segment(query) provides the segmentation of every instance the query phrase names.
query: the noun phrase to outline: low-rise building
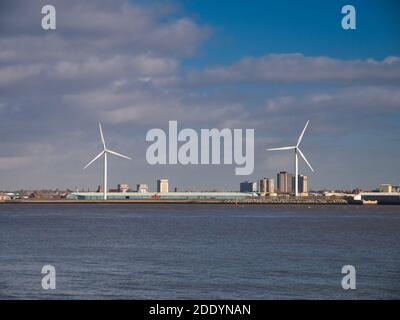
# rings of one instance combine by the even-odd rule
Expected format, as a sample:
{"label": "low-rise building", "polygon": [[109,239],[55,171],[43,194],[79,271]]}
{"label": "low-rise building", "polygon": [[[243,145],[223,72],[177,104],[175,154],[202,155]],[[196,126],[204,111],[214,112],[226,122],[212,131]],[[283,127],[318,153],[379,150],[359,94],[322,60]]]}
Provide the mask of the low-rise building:
{"label": "low-rise building", "polygon": [[11,197],[8,195],[4,193],[0,193],[0,201],[7,201],[11,200]]}
{"label": "low-rise building", "polygon": [[137,192],[140,193],[147,193],[149,192],[149,188],[147,184],[137,184]]}
{"label": "low-rise building", "polygon": [[392,185],[390,184],[381,184],[379,188],[379,192],[390,193],[392,192]]}
{"label": "low-rise building", "polygon": [[246,193],[253,192],[257,192],[257,184],[256,182],[252,182],[246,181],[241,183],[240,184],[240,192]]}
{"label": "low-rise building", "polygon": [[129,188],[129,185],[125,183],[120,183],[122,184],[118,184],[118,192],[128,192]]}

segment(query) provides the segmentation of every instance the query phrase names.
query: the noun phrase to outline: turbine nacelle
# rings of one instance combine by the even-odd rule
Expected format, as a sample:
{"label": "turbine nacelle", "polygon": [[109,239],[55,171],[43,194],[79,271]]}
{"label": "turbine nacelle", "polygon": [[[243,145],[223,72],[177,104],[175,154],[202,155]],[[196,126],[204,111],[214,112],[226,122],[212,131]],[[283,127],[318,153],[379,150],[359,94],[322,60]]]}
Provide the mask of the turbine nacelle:
{"label": "turbine nacelle", "polygon": [[89,166],[104,154],[106,153],[115,155],[116,156],[130,160],[132,160],[130,157],[126,156],[111,150],[107,149],[102,129],[101,123],[99,123],[99,127],[101,140],[103,146],[103,150],[85,166],[84,169],[88,168]]}

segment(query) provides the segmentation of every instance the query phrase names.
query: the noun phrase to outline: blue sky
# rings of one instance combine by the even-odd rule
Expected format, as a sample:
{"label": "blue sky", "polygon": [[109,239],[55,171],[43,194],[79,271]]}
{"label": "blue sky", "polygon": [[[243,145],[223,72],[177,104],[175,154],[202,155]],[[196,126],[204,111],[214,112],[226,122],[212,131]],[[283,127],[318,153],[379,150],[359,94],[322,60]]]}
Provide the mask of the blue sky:
{"label": "blue sky", "polygon": [[[47,1],[1,1],[0,20],[0,137],[0,189],[38,188],[45,187],[95,188],[101,181],[101,162],[88,170],[81,169],[100,150],[97,122],[101,121],[108,140],[116,151],[133,156],[132,162],[110,159],[110,186],[124,181],[133,186],[137,183],[147,183],[154,188],[156,179],[162,176],[169,177],[171,186],[201,190],[208,189],[237,190],[240,182],[266,176],[275,177],[279,170],[293,171],[291,156],[284,153],[268,154],[265,148],[293,144],[306,121],[311,122],[303,142],[303,149],[316,171],[314,175],[301,162],[299,171],[307,175],[313,189],[362,187],[369,190],[383,183],[400,184],[400,147],[400,26],[398,1],[214,1],[208,0],[132,1],[90,0],[52,1],[57,11],[57,30],[45,31],[40,28],[41,8]],[[234,166],[149,166],[144,156],[149,145],[145,140],[146,132],[153,128],[167,128],[169,120],[177,120],[180,128],[254,128],[256,133],[254,174],[246,177],[234,176]],[[357,14],[357,30],[341,29],[341,7],[346,4],[354,4]]]}
{"label": "blue sky", "polygon": [[[400,50],[400,36],[399,31],[400,25],[398,13],[400,8],[398,1],[338,1],[334,0],[326,1],[309,0],[301,1],[293,1],[289,0],[275,1],[258,0],[252,1],[229,1],[225,0],[217,1],[208,0],[200,1],[188,1],[180,1],[185,10],[201,21],[212,26],[217,31],[210,41],[206,44],[198,58],[189,60],[190,63],[204,65],[230,63],[246,55],[258,56],[270,53],[300,52],[306,55],[325,55],[345,59],[360,58],[372,58],[381,59],[389,55],[398,55]],[[357,14],[357,30],[351,31],[344,31],[341,27],[341,8],[348,3],[355,6]]]}

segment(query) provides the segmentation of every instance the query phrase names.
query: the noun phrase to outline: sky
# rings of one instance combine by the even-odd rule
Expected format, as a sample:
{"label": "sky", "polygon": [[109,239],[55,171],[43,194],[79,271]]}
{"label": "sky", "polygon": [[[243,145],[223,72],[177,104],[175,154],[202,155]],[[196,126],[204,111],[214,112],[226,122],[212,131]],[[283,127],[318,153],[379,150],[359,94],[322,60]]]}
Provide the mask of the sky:
{"label": "sky", "polygon": [[[286,152],[266,152],[264,149],[294,144],[307,120],[311,122],[300,146],[315,170],[314,174],[300,160],[300,173],[307,175],[311,189],[375,188],[382,183],[400,185],[400,25],[398,1],[238,1],[185,0],[167,1],[90,0],[86,1],[19,1],[4,0],[0,6],[0,190],[51,188],[94,189],[102,182],[102,161],[83,171],[83,168],[101,149],[97,122],[102,123],[107,143],[111,149],[132,157],[132,161],[115,158],[109,159],[109,186],[124,182],[134,187],[138,183],[147,183],[154,190],[157,178],[168,177],[172,188],[197,190],[216,189],[237,190],[241,181],[254,181],[265,176],[276,178],[276,173],[283,170],[293,172],[293,154]],[[255,129],[255,170],[250,176],[235,176],[235,165],[148,165],[145,155],[150,143],[145,141],[146,133],[153,128],[168,129],[168,120],[178,120],[178,128],[209,129]],[[41,25],[41,7],[50,3],[56,7],[56,30],[42,30]],[[356,30],[343,30],[341,26],[341,7],[351,3],[356,9]]]}

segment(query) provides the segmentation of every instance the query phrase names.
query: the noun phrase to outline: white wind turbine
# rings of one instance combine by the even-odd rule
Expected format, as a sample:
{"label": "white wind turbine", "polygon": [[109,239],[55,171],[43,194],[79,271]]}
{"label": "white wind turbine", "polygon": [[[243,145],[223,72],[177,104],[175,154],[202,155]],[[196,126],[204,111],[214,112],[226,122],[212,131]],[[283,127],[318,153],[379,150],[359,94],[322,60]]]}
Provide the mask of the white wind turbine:
{"label": "white wind turbine", "polygon": [[105,140],[103,134],[101,124],[99,123],[100,134],[103,147],[103,151],[102,151],[85,166],[84,169],[88,168],[90,165],[103,155],[104,155],[104,185],[103,187],[104,195],[103,199],[106,200],[107,198],[107,155],[110,154],[130,160],[131,160],[131,158],[113,151],[106,148]]}
{"label": "white wind turbine", "polygon": [[267,149],[267,151],[288,150],[294,150],[295,152],[295,195],[297,198],[298,194],[298,153],[300,154],[311,170],[313,173],[314,171],[312,167],[302,152],[299,148],[302,139],[307,127],[309,123],[309,120],[308,120],[301,134],[298,139],[296,146],[283,147],[279,148],[275,148]]}

